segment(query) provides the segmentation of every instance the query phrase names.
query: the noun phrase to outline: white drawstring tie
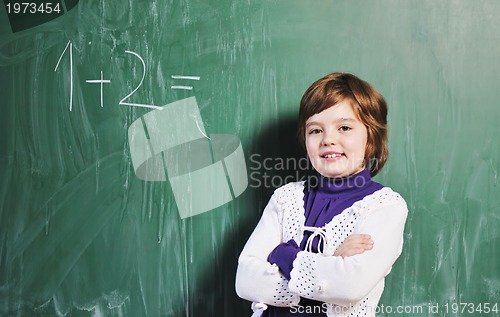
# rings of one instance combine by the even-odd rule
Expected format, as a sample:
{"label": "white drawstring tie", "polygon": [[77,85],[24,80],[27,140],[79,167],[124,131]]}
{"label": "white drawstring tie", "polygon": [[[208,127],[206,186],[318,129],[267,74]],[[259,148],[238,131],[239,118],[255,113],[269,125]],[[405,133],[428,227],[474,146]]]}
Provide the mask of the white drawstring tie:
{"label": "white drawstring tie", "polygon": [[251,306],[253,313],[251,317],[260,317],[263,313],[268,307],[266,304],[262,303],[257,303],[253,302]]}
{"label": "white drawstring tie", "polygon": [[[305,231],[309,231],[313,233],[311,235],[308,239],[305,246],[305,251],[312,252],[312,244],[313,240],[317,237],[319,237],[318,246],[318,251],[323,254],[327,244],[327,237],[324,229],[322,228],[316,227],[304,226],[301,228]],[[320,248],[321,244],[322,246],[320,251]]]}

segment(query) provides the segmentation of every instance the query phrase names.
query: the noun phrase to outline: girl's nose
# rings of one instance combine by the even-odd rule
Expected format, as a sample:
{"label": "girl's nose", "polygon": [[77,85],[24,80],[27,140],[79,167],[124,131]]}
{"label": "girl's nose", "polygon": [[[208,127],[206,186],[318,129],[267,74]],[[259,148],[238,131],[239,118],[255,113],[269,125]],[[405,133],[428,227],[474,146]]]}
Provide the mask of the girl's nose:
{"label": "girl's nose", "polygon": [[338,143],[335,133],[325,131],[323,134],[322,144],[325,146],[334,145]]}

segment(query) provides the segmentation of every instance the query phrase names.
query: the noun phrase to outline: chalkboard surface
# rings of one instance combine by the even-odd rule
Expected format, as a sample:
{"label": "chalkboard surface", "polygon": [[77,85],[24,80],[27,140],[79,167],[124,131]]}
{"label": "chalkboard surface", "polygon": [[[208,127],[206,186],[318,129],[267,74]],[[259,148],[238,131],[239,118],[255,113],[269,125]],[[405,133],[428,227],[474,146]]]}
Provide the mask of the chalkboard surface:
{"label": "chalkboard surface", "polygon": [[[238,298],[233,287],[238,255],[275,187],[305,176],[305,155],[294,140],[298,102],[304,90],[317,78],[334,71],[350,71],[367,80],[380,90],[389,103],[389,162],[376,180],[400,192],[410,206],[403,252],[387,279],[379,316],[422,316],[498,316],[500,301],[500,146],[497,139],[500,134],[500,2],[491,0],[465,1],[321,1],[303,0],[195,1],[53,1],[64,5],[59,16],[43,20],[43,11],[18,17],[12,11],[14,1],[5,1],[0,10],[0,165],[0,316],[250,316],[249,303]],[[184,112],[172,111],[160,121],[155,120],[178,102],[185,104]],[[182,213],[195,205],[197,214]]]}

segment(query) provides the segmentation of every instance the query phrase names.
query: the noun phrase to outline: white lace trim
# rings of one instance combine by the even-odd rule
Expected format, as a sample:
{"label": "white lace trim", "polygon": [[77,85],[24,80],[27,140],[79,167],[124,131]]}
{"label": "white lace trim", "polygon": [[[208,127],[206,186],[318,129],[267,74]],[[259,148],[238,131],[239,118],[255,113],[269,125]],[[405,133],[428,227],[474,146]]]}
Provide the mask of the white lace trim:
{"label": "white lace trim", "polygon": [[[312,256],[306,252],[299,252],[294,262],[294,269],[291,273],[291,281],[287,283],[291,292],[305,296],[313,300],[327,289],[325,283],[316,283],[313,269],[316,265],[316,256],[332,255],[340,244],[354,231],[357,226],[361,225],[362,219],[369,206],[372,210],[376,204],[388,204],[404,202],[401,196],[387,186],[365,197],[343,211],[322,227],[312,227],[304,226],[305,220],[305,214],[303,198],[304,182],[297,182],[285,185],[277,190],[277,200],[280,207],[280,213],[279,217],[282,228],[282,241],[293,239],[300,245],[306,230],[312,232],[306,243],[305,251],[311,251],[312,241],[319,236],[318,248],[320,253]],[[383,289],[383,284],[375,288],[370,296],[376,295],[376,298],[367,298],[349,307],[328,304],[328,316],[367,316],[367,305],[372,305],[372,300],[378,301]]]}
{"label": "white lace trim", "polygon": [[[296,305],[300,301],[300,297],[296,294],[291,292],[289,288],[288,281],[283,275],[279,274],[279,268],[276,264],[272,264],[269,269],[266,270],[266,273],[272,275],[276,275],[279,280],[275,289],[272,301],[272,306],[285,307],[292,305]],[[252,305],[252,309],[256,312],[256,310],[266,310],[267,306],[263,303],[253,303],[256,305]]]}
{"label": "white lace trim", "polygon": [[299,245],[301,243],[303,236],[303,232],[302,227],[305,222],[305,214],[303,196],[304,186],[304,182],[292,182],[277,189],[277,201],[280,206],[280,213],[279,218],[281,222],[282,230],[282,241],[286,242],[293,238]]}
{"label": "white lace trim", "polygon": [[313,239],[317,236],[321,236],[323,240],[322,254],[333,254],[338,246],[354,231],[358,217],[363,215],[369,205],[376,203],[382,204],[405,201],[400,195],[387,186],[371,194],[366,196],[362,200],[354,202],[352,206],[347,208],[322,227],[316,228],[304,226],[305,220],[305,214],[303,198],[304,182],[292,182],[277,189],[277,201],[280,206],[280,220],[282,228],[282,241],[286,242],[293,238],[299,246],[304,236],[304,230],[312,231],[314,233],[308,238],[307,245],[311,245]]}

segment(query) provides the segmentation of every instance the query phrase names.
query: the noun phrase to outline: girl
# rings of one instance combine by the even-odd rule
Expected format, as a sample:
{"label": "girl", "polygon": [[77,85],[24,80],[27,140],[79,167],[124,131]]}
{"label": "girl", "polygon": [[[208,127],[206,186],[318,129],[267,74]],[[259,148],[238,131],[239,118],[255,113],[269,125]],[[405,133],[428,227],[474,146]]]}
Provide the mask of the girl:
{"label": "girl", "polygon": [[384,98],[370,84],[349,73],[332,73],[317,81],[308,88],[301,100],[299,114],[299,139],[304,145],[312,165],[318,174],[306,181],[290,183],[275,190],[258,224],[246,244],[239,258],[236,280],[236,291],[240,297],[253,302],[252,307],[255,316],[375,316],[375,312],[384,287],[384,278],[402,251],[403,231],[407,214],[407,206],[402,197],[389,188],[371,180],[380,170],[387,160],[387,107]]}

